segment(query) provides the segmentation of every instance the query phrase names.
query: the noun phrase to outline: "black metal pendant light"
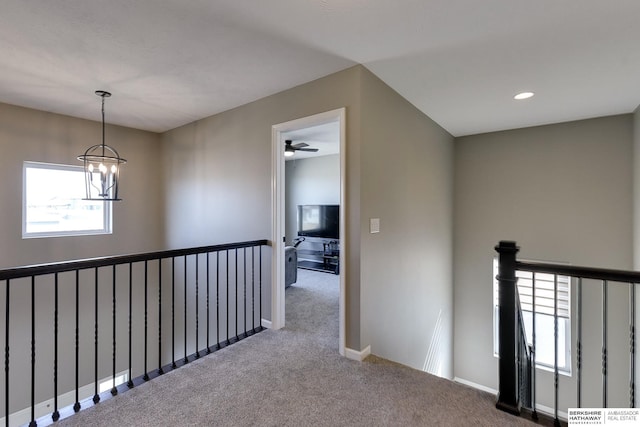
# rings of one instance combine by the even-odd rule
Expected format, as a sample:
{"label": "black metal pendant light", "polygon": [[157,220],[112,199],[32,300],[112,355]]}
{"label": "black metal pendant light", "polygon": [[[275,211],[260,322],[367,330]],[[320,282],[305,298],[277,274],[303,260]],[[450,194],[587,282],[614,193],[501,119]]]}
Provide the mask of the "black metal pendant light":
{"label": "black metal pendant light", "polygon": [[101,90],[96,90],[96,95],[100,96],[102,101],[102,143],[92,146],[86,150],[83,155],[78,156],[78,160],[82,161],[84,165],[86,195],[85,200],[117,201],[122,199],[119,198],[120,166],[126,163],[126,159],[122,158],[115,149],[105,144],[105,123],[104,102],[105,98],[110,97],[111,93]]}

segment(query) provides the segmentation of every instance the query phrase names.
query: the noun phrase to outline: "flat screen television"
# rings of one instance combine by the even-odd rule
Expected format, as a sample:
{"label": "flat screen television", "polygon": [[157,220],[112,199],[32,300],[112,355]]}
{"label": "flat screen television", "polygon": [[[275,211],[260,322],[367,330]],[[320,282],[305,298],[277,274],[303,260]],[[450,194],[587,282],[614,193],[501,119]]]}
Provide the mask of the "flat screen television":
{"label": "flat screen television", "polygon": [[339,205],[298,205],[298,236],[309,237],[316,237],[334,239],[339,239]]}

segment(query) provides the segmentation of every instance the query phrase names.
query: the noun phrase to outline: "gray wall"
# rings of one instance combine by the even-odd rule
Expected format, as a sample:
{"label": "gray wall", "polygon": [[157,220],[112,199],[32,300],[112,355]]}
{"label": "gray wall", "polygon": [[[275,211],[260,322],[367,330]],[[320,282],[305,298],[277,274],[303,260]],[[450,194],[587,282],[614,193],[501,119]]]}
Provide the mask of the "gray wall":
{"label": "gray wall", "polygon": [[[525,259],[555,261],[573,264],[628,269],[633,266],[632,169],[632,115],[624,115],[458,138],[455,143],[454,302],[455,306],[454,359],[456,377],[497,390],[497,359],[492,356],[492,260],[495,255],[493,248],[500,240],[515,240],[521,248],[520,257]],[[610,388],[610,406],[625,406],[628,358],[627,289],[613,289],[610,298],[610,321],[618,327],[610,327],[610,379],[618,383]],[[585,319],[585,370],[590,372],[584,384],[587,395],[583,405],[599,406],[600,351],[598,315]],[[600,313],[599,288],[591,283],[585,290],[585,307],[587,314]],[[544,405],[552,406],[543,390],[552,390],[549,376],[542,372],[538,389]],[[565,395],[574,395],[574,378],[561,377],[561,392]],[[560,407],[570,407],[576,401],[563,399]]]}
{"label": "gray wall", "polygon": [[[493,246],[501,239],[515,239],[522,247],[521,257],[625,269],[633,266],[633,235],[633,196],[640,191],[632,166],[640,162],[640,113],[466,137],[455,139],[362,67],[358,66],[160,135],[108,125],[107,141],[120,149],[129,162],[123,173],[123,202],[114,206],[114,235],[106,236],[21,240],[21,210],[4,209],[0,218],[0,268],[28,264],[271,237],[271,125],[342,107],[347,107],[346,186],[347,245],[343,246],[348,265],[347,286],[347,347],[360,351],[370,344],[373,353],[410,366],[448,377],[455,376],[493,389],[497,388],[497,361],[492,355],[492,316],[491,261],[494,256]],[[3,174],[0,191],[3,206],[21,206],[23,160],[69,163],[100,136],[100,123],[0,104],[0,168]],[[626,336],[611,330],[613,379],[624,379]],[[593,333],[585,339],[592,348],[585,364],[599,366],[598,335]],[[264,251],[265,302],[270,299],[270,252]],[[626,296],[614,290],[609,304],[626,308]],[[381,218],[381,233],[369,234],[369,218]],[[588,307],[595,310],[599,303],[597,290],[585,296]],[[13,312],[12,324],[27,324],[26,312]],[[598,378],[588,377],[585,386],[598,394]],[[624,310],[612,310],[613,321],[626,322]],[[25,285],[15,292],[15,298],[28,299]],[[52,299],[48,290],[39,296],[38,305]],[[612,403],[625,405],[619,393],[613,392]],[[574,389],[572,380],[562,379],[562,389]],[[587,324],[591,330],[599,330],[595,320]],[[52,317],[43,305],[41,316]],[[270,318],[268,302],[263,317]]]}
{"label": "gray wall", "polygon": [[[167,245],[171,247],[196,245],[200,243],[271,237],[271,125],[343,107],[347,109],[345,158],[346,164],[345,189],[346,239],[341,246],[346,258],[346,347],[360,351],[370,345],[373,353],[401,363],[448,377],[452,376],[452,188],[453,138],[361,65],[346,70],[168,132],[162,136],[165,162]],[[375,236],[367,232],[370,217],[382,218],[382,232]],[[263,302],[271,300],[268,283]],[[265,317],[270,318],[269,305],[265,303]],[[268,281],[271,273],[264,271]]]}
{"label": "gray wall", "polygon": [[[119,254],[141,252],[161,249],[164,242],[163,232],[164,228],[160,170],[159,138],[158,134],[121,127],[106,125],[106,143],[115,147],[129,161],[121,170],[123,202],[113,203],[113,235],[64,237],[37,239],[22,239],[21,231],[22,181],[22,166],[24,161],[31,161],[80,165],[76,157],[90,146],[101,142],[101,123],[68,117],[4,104],[0,104],[0,168],[3,178],[0,182],[0,198],[3,208],[0,218],[0,268]],[[95,112],[99,116],[99,104]]]}
{"label": "gray wall", "polygon": [[285,209],[286,215],[285,220],[286,240],[288,245],[292,245],[292,241],[297,235],[297,206],[305,204],[340,204],[340,155],[328,155],[285,162]]}
{"label": "gray wall", "polygon": [[[453,373],[452,360],[452,289],[453,137],[368,71],[362,80],[361,212],[359,225],[362,235],[362,272],[361,287],[362,309],[362,345],[370,344],[372,353],[440,376],[451,377]],[[369,218],[380,218],[380,233],[369,234]]]}
{"label": "gray wall", "polygon": [[[170,131],[162,135],[162,144],[165,156],[164,179],[166,190],[167,246],[177,247],[251,239],[271,239],[271,131],[273,125],[343,107],[347,109],[346,137],[347,141],[347,191],[348,205],[346,230],[350,243],[345,252],[351,266],[346,278],[347,306],[347,347],[360,349],[360,321],[359,232],[357,228],[359,207],[359,164],[358,147],[360,142],[359,97],[359,79],[364,69],[358,66],[349,69]],[[263,317],[270,319],[270,251],[265,258],[263,304]]]}
{"label": "gray wall", "polygon": [[[0,268],[149,251],[162,249],[164,242],[164,227],[159,146],[160,140],[157,134],[110,125],[106,126],[106,143],[115,146],[128,161],[121,171],[123,201],[113,204],[113,234],[109,235],[22,239],[22,167],[24,161],[31,161],[79,165],[77,157],[89,147],[101,142],[101,123],[7,105],[0,103],[0,199],[3,207],[0,216]],[[10,333],[11,412],[26,407],[29,401],[29,373],[31,297],[29,280],[11,281]],[[53,285],[51,275],[36,279],[36,317],[37,327],[36,350],[38,379],[36,401],[45,400],[52,392],[51,377],[53,338]],[[74,360],[71,313],[75,313],[74,277],[64,273],[60,278],[60,325],[67,333],[61,332],[59,354],[61,362],[59,392],[63,393],[72,389],[74,377],[72,364],[62,364]],[[81,310],[81,333],[83,361],[80,370],[80,386],[92,381],[93,329],[93,302],[94,290],[93,275],[83,273],[80,278]],[[108,317],[101,320],[103,327],[100,332],[101,352],[110,355],[111,332]],[[111,299],[108,286],[100,286],[101,308],[105,313],[111,312]],[[127,337],[126,326],[123,315],[119,320],[120,337]],[[5,283],[1,283],[0,306],[5,307]],[[109,272],[101,272],[102,283],[109,283]],[[123,369],[127,361],[119,357],[118,369]],[[101,369],[101,378],[108,375],[108,369]],[[120,302],[129,297],[119,291]],[[4,385],[4,370],[1,371],[0,380]],[[133,291],[136,298],[140,296],[138,288]],[[99,116],[99,104],[95,110]],[[3,399],[4,387],[0,392]]]}

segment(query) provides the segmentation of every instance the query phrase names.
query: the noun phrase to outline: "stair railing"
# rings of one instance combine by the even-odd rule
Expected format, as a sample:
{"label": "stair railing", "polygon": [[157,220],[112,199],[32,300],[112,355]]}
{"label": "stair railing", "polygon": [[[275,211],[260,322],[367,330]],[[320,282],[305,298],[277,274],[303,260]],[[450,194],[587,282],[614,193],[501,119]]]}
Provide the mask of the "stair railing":
{"label": "stair railing", "polygon": [[[518,312],[517,331],[518,335],[517,342],[517,359],[518,381],[518,390],[522,407],[529,408],[533,408],[534,382],[535,377],[534,372],[535,363],[533,346],[528,344],[523,316],[521,308],[518,294],[516,293]],[[534,418],[538,419],[535,413]]]}
{"label": "stair railing", "polygon": [[[553,390],[554,396],[553,419],[555,425],[560,425],[559,411],[558,322],[558,276],[564,276],[575,279],[577,292],[576,317],[577,330],[576,351],[576,408],[583,408],[583,367],[584,353],[582,330],[584,315],[582,304],[583,288],[583,279],[599,281],[601,285],[601,316],[602,320],[601,339],[601,407],[607,408],[609,383],[608,374],[608,310],[609,284],[614,281],[617,285],[628,286],[629,298],[628,308],[629,324],[629,380],[628,385],[629,407],[633,408],[636,404],[635,328],[636,318],[635,308],[636,302],[635,287],[640,281],[640,272],[521,261],[515,260],[519,249],[514,241],[501,241],[495,248],[499,255],[499,272],[497,277],[499,285],[499,387],[496,407],[519,416],[523,408],[530,409],[536,418],[536,375],[535,352],[536,335],[535,326],[535,287],[536,273],[549,274],[554,277],[554,314],[554,343]],[[521,361],[526,358],[523,345],[526,340],[522,333],[522,316],[518,297],[516,271],[533,273],[533,340],[531,351],[531,375],[528,384],[526,376],[522,375]],[[531,392],[531,401],[526,395]]]}
{"label": "stair railing", "polygon": [[[4,346],[4,372],[0,377],[4,386],[1,391],[4,413],[0,412],[6,427],[28,423],[32,426],[54,422],[135,386],[263,330],[262,324],[262,253],[267,239],[244,242],[74,261],[0,270],[0,307],[4,306],[4,336],[0,340]],[[111,379],[108,391],[100,391],[99,387],[106,379]],[[125,383],[117,386],[117,378],[123,374],[128,378]],[[43,406],[50,415],[40,416],[38,409]]]}

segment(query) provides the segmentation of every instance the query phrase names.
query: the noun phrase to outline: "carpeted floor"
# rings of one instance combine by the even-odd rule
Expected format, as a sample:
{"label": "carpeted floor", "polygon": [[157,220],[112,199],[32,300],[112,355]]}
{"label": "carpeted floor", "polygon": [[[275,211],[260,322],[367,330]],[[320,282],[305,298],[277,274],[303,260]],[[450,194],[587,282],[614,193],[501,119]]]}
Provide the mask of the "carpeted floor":
{"label": "carpeted floor", "polygon": [[286,328],[278,331],[266,331],[200,359],[56,423],[59,427],[76,426],[470,426],[535,425],[529,421],[498,411],[494,406],[494,396],[415,370],[371,356],[361,363],[349,360],[338,355],[338,313],[339,277],[331,274],[299,270],[298,283],[286,290]]}

